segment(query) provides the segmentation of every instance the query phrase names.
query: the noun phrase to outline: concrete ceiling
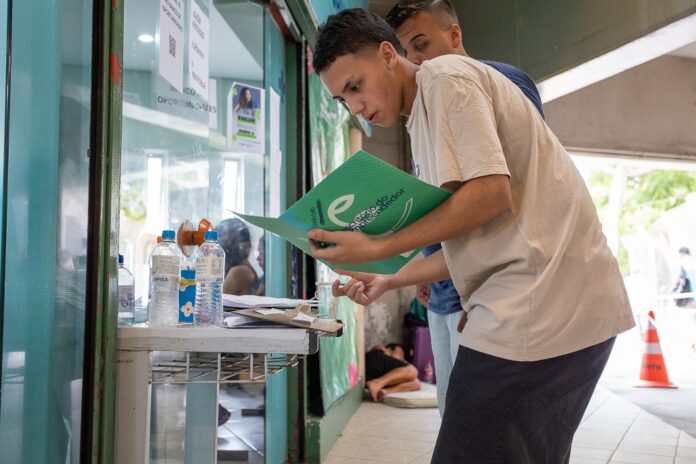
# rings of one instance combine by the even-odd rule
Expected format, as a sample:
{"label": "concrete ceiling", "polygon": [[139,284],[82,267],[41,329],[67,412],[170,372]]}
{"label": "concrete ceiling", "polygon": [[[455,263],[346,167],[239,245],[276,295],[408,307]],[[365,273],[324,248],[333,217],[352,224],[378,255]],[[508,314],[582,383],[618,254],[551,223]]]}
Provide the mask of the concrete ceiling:
{"label": "concrete ceiling", "polygon": [[544,105],[547,122],[561,142],[570,150],[589,153],[648,159],[696,161],[696,132],[693,128],[696,120],[696,82],[693,78],[696,73],[696,59],[674,56],[670,54],[632,68],[621,73],[563,96]]}
{"label": "concrete ceiling", "polygon": [[[538,83],[543,100],[548,123],[563,144],[573,151],[591,154],[633,158],[696,162],[696,133],[693,129],[696,113],[696,46],[693,30],[695,15],[683,19],[597,58]],[[383,15],[395,4],[396,0],[370,0],[369,7],[374,13]]]}

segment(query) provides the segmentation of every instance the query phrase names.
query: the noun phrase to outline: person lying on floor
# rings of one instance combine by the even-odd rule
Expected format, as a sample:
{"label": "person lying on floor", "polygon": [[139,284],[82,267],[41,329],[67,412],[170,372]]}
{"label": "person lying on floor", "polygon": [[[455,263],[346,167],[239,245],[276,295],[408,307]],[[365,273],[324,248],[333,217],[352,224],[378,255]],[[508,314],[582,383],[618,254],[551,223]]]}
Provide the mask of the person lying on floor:
{"label": "person lying on floor", "polygon": [[414,391],[420,390],[420,383],[418,379],[418,371],[415,367],[404,360],[404,351],[402,346],[396,343],[391,343],[385,346],[380,344],[368,351],[365,356],[366,378],[366,386],[373,401],[380,402],[388,395],[392,393]]}

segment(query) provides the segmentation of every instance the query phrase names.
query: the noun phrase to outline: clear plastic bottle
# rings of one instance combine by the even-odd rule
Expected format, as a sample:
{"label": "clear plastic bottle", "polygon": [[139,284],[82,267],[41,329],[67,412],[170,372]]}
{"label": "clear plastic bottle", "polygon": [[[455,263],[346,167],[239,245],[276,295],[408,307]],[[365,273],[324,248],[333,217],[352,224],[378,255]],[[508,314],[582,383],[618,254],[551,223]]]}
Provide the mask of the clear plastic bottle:
{"label": "clear plastic bottle", "polygon": [[197,327],[208,327],[221,325],[222,319],[222,289],[224,278],[225,251],[218,243],[218,232],[209,230],[205,235],[205,241],[198,249],[196,253],[196,294],[194,310],[194,322]]}
{"label": "clear plastic bottle", "polygon": [[135,322],[134,293],[134,278],[132,274],[124,265],[124,256],[119,253],[118,258],[118,319],[119,325],[131,325]]}
{"label": "clear plastic bottle", "polygon": [[172,230],[162,230],[162,241],[156,246],[151,255],[150,262],[150,299],[148,313],[150,325],[156,327],[176,327],[178,322],[179,304],[179,285],[181,261],[181,256],[178,247],[174,241],[176,233]]}

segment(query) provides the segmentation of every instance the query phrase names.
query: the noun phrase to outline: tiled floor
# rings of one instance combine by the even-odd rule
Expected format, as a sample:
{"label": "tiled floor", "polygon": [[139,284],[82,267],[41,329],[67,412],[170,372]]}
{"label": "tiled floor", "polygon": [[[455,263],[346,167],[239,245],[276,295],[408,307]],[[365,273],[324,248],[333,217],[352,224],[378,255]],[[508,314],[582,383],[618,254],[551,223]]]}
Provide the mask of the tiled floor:
{"label": "tiled floor", "polygon": [[[696,464],[696,439],[637,407],[600,386],[596,391],[575,437],[570,464]],[[440,423],[437,409],[401,409],[365,401],[353,417],[325,460],[323,464],[429,463]]]}

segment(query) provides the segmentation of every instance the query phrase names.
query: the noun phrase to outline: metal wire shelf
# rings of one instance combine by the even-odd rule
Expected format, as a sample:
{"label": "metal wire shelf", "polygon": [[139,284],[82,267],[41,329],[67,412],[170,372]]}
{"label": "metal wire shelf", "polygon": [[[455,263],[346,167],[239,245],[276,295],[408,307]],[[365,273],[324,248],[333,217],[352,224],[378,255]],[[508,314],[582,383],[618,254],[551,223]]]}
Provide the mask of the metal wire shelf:
{"label": "metal wire shelf", "polygon": [[[301,355],[256,354],[204,353],[188,353],[181,353],[182,357],[153,362],[150,374],[150,384],[181,384],[204,383],[230,384],[239,383],[264,383],[268,376],[287,368],[296,366]],[[211,379],[211,374],[215,374],[215,379]]]}

